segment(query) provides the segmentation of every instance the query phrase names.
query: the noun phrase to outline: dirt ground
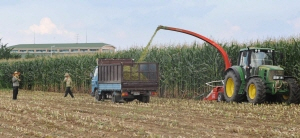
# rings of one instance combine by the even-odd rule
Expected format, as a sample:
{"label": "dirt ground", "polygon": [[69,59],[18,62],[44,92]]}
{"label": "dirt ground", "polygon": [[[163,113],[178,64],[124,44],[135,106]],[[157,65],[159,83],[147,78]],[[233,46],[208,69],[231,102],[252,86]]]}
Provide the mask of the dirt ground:
{"label": "dirt ground", "polygon": [[64,93],[42,92],[36,92],[19,90],[18,100],[12,100],[12,90],[0,90],[0,137],[45,137],[49,138],[54,137],[82,137],[86,138],[111,137],[162,137],[167,138],[171,137],[182,138],[207,138],[215,137],[218,138],[235,138],[284,137],[300,137],[300,105],[294,105],[270,104],[258,105],[254,105],[246,103],[224,103],[179,99],[171,99],[151,97],[150,103],[140,103],[136,101],[128,103],[114,104],[109,100],[97,102],[94,98],[87,94],[75,94],[75,98],[67,97],[63,97]]}

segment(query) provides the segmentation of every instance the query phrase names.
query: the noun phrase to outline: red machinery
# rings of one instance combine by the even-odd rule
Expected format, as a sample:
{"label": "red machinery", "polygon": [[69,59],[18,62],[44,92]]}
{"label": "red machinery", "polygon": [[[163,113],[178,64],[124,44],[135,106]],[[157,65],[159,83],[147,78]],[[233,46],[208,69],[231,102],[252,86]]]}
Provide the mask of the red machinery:
{"label": "red machinery", "polygon": [[[206,85],[207,85],[213,88],[211,91],[203,100],[207,100],[210,101],[215,100],[220,101],[224,101],[224,97],[223,95],[224,89],[223,84],[223,80],[219,80],[221,81],[214,81],[206,83]],[[215,83],[219,83],[222,82],[222,85],[212,85]]]}
{"label": "red machinery", "polygon": [[[186,30],[177,28],[170,27],[164,26],[160,26],[156,29],[161,29],[173,31],[179,32],[194,36],[210,44],[216,48],[220,53],[222,56],[224,60],[225,66],[225,70],[226,70],[231,67],[231,64],[228,56],[226,52],[220,45],[213,41],[207,38],[206,37],[191,31]],[[215,86],[210,84],[212,83],[221,82],[219,81],[212,81],[214,82],[205,83],[208,85],[214,88],[212,90],[203,100],[210,100],[208,101],[214,100],[218,100],[218,101],[224,98],[223,95],[224,90],[223,86]]]}

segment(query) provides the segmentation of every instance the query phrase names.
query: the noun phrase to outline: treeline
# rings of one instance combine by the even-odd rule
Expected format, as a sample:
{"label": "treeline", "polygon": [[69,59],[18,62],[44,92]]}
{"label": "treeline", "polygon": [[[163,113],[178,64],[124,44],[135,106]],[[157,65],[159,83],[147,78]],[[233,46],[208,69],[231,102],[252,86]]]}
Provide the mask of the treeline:
{"label": "treeline", "polygon": [[19,54],[12,53],[10,52],[14,49],[12,48],[7,47],[7,44],[3,44],[1,41],[3,39],[0,39],[0,44],[1,44],[0,51],[0,60],[3,59],[7,59],[5,60],[10,59],[17,59],[21,58],[21,55]]}

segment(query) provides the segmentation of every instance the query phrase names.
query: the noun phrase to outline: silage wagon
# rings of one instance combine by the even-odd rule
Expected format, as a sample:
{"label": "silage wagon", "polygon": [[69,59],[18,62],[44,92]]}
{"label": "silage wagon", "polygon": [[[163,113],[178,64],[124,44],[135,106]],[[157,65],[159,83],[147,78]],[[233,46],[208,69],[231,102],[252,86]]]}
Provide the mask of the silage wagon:
{"label": "silage wagon", "polygon": [[92,80],[92,90],[91,95],[94,96],[97,101],[108,99],[111,99],[113,103],[124,102],[128,102],[132,101],[136,99],[142,102],[146,103],[150,102],[150,96],[157,95],[157,91],[159,86],[159,67],[158,63],[148,63],[150,62],[135,63],[133,59],[97,59],[97,64],[98,64],[95,68],[94,72],[91,76]]}

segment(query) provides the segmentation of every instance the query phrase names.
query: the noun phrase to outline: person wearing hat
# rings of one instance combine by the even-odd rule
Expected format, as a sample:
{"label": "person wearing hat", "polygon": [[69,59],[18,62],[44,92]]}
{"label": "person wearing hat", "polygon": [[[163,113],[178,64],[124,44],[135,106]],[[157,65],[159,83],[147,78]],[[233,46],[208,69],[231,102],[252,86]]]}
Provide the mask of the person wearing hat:
{"label": "person wearing hat", "polygon": [[16,100],[17,98],[18,93],[19,83],[21,80],[19,78],[20,72],[15,71],[13,74],[12,83],[13,81],[13,100]]}
{"label": "person wearing hat", "polygon": [[64,82],[66,82],[66,87],[65,96],[63,97],[67,97],[68,94],[70,94],[72,98],[74,98],[73,94],[71,90],[72,80],[69,74],[70,73],[65,73],[64,77],[65,76]]}

